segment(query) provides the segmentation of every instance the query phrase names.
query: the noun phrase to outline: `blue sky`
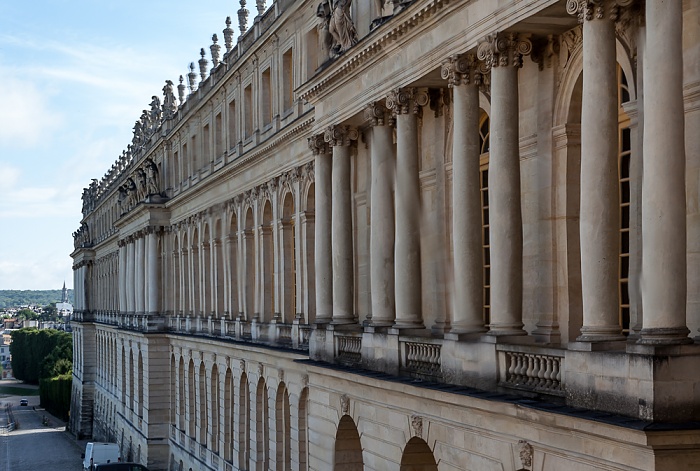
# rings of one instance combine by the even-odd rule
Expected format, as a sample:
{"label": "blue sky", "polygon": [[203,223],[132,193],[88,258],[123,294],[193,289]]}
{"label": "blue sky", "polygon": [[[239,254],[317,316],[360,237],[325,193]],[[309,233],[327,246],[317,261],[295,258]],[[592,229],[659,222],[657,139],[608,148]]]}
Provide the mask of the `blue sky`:
{"label": "blue sky", "polygon": [[[222,49],[226,15],[232,17],[232,29],[238,32],[237,10],[241,7],[238,0],[172,1],[150,0],[135,1],[129,0],[0,0],[0,212],[0,289],[61,289],[64,280],[70,289],[73,284],[70,254],[73,250],[72,233],[80,226],[82,189],[94,178],[100,178],[131,141],[133,124],[148,106],[152,95],[161,96],[166,78],[174,81],[186,73],[189,62],[198,60],[200,48],[205,47],[208,53],[212,34],[217,33]],[[255,2],[248,1],[248,10],[255,9]],[[249,25],[255,15],[250,11]]]}

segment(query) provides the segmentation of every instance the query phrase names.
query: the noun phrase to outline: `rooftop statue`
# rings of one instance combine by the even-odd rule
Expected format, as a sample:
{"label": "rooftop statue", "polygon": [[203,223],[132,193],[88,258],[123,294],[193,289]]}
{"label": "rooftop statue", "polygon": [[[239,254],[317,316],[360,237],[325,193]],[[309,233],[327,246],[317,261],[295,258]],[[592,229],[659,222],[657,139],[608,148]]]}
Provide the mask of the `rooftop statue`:
{"label": "rooftop statue", "polygon": [[[351,0],[329,0],[319,5],[317,9],[317,16],[321,17],[323,22],[321,31],[325,32],[325,25],[327,24],[328,35],[330,35],[330,55],[333,59],[349,49],[358,42],[357,33],[353,22],[350,13]],[[322,47],[327,46],[329,42],[329,37],[321,37]]]}

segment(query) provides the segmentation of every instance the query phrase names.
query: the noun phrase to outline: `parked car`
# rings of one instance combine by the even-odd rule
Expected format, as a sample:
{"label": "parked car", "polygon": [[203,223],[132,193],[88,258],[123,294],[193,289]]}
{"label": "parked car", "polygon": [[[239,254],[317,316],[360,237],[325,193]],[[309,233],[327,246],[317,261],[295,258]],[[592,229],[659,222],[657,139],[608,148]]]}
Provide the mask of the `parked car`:
{"label": "parked car", "polygon": [[140,464],[136,463],[128,462],[130,463],[123,462],[115,463],[101,464],[94,466],[94,471],[149,471],[146,467]]}
{"label": "parked car", "polygon": [[83,460],[83,471],[94,471],[96,466],[97,465],[120,462],[121,458],[118,444],[114,443],[99,443],[89,442],[86,445],[85,453],[80,456]]}
{"label": "parked car", "polygon": [[22,398],[19,403],[21,407],[22,406],[28,406],[28,399],[24,398]]}

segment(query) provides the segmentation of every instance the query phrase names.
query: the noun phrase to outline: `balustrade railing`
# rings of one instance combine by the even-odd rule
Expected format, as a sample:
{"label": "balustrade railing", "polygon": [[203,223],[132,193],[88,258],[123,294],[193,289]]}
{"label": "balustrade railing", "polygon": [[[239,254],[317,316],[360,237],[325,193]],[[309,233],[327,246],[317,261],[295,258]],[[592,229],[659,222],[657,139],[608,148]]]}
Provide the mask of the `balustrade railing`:
{"label": "balustrade railing", "polygon": [[361,336],[335,335],[336,347],[336,358],[338,362],[346,364],[359,364],[361,361],[361,352],[362,340]]}
{"label": "balustrade railing", "polygon": [[402,360],[403,358],[403,370],[412,376],[434,378],[438,377],[441,372],[441,345],[438,343],[418,342],[412,341],[402,341],[403,351]]}
{"label": "balustrade railing", "polygon": [[564,358],[563,352],[552,353],[513,351],[500,351],[499,353],[502,357],[501,385],[503,386],[542,392],[549,394],[563,395],[562,374]]}
{"label": "balustrade railing", "polygon": [[292,326],[285,324],[278,324],[278,332],[277,341],[284,343],[292,343]]}

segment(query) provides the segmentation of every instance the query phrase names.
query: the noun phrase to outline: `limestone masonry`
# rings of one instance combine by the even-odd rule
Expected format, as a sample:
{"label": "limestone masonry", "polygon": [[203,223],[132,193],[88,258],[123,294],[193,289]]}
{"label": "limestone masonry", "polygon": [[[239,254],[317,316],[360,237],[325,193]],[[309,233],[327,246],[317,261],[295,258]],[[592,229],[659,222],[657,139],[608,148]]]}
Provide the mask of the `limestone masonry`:
{"label": "limestone masonry", "polygon": [[229,17],[185,77],[168,81],[134,125],[134,137],[109,170],[84,190],[82,224],[74,234],[74,370],[70,428],[77,436],[119,443],[123,456],[157,470],[471,471],[700,470],[700,261],[700,0],[325,0],[279,0],[266,10],[261,0],[250,13],[242,0],[236,42]]}

